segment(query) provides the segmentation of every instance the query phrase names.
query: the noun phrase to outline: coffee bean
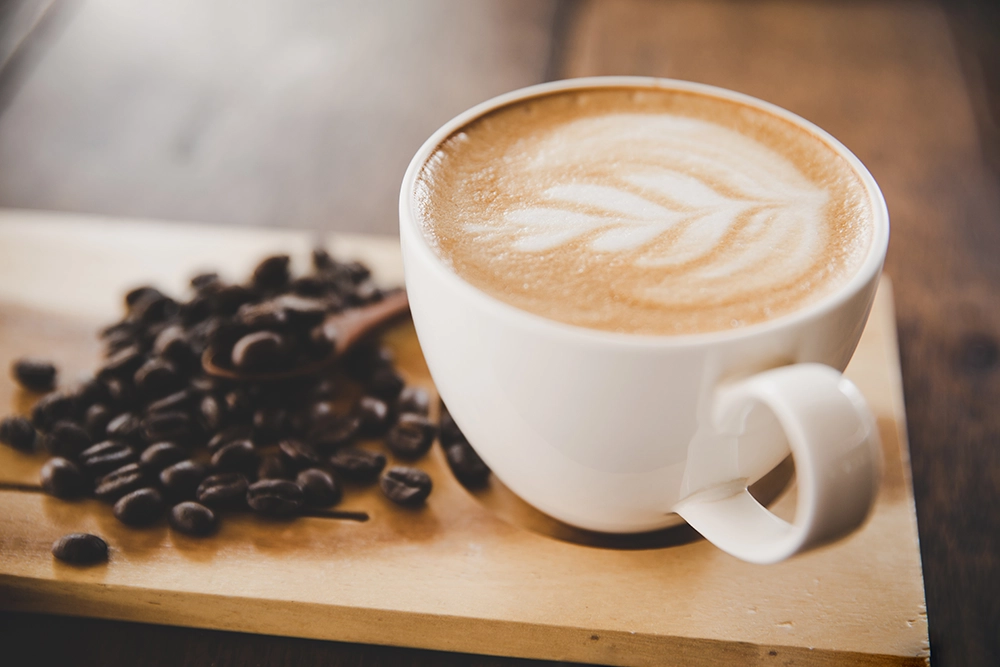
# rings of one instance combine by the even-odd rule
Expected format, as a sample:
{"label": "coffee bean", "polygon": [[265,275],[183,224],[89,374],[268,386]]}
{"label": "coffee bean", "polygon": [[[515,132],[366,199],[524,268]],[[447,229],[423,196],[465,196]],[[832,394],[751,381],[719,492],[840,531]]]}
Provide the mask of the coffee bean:
{"label": "coffee bean", "polygon": [[299,470],[317,465],[321,461],[318,453],[309,445],[298,440],[292,439],[284,439],[279,444],[279,448],[292,469]]}
{"label": "coffee bean", "polygon": [[231,360],[234,367],[243,371],[264,371],[278,369],[282,364],[287,362],[286,339],[280,335],[271,331],[259,331],[244,336],[237,341],[232,349]]}
{"label": "coffee bean", "polygon": [[440,414],[439,425],[440,439],[442,444],[447,446],[456,441],[466,441],[465,437],[454,421],[443,401],[440,405]]}
{"label": "coffee bean", "polygon": [[158,473],[167,467],[184,460],[189,456],[187,450],[172,442],[160,442],[152,445],[143,451],[139,458],[140,465],[146,470],[152,473]]}
{"label": "coffee bean", "polygon": [[51,551],[56,558],[67,563],[78,565],[88,565],[106,561],[108,557],[108,546],[106,542],[96,535],[84,533],[71,533],[60,538],[53,543]]}
{"label": "coffee bean", "polygon": [[111,378],[125,379],[131,379],[135,373],[145,362],[146,357],[139,345],[134,345],[119,350],[106,360],[105,364],[97,371],[98,378],[106,381]]}
{"label": "coffee bean", "polygon": [[142,422],[142,433],[148,442],[169,441],[188,444],[195,435],[194,425],[189,415],[184,412],[170,411],[168,412],[160,412],[147,415]]}
{"label": "coffee bean", "polygon": [[203,292],[213,287],[222,284],[218,274],[214,272],[205,272],[193,276],[190,280],[190,286],[198,292]]}
{"label": "coffee bean", "polygon": [[223,446],[231,442],[238,440],[249,439],[253,436],[253,432],[252,428],[246,425],[233,425],[222,430],[215,434],[207,443],[207,447],[210,452],[216,451]]}
{"label": "coffee bean", "polygon": [[124,524],[135,527],[147,526],[155,522],[162,514],[164,510],[164,502],[161,495],[156,489],[147,487],[135,490],[121,497],[115,504],[113,510],[115,517]]}
{"label": "coffee bean", "polygon": [[360,305],[374,302],[379,300],[383,297],[383,293],[373,281],[369,280],[363,280],[357,284],[353,294],[353,301]]}
{"label": "coffee bean", "polygon": [[179,310],[178,303],[155,290],[152,292],[148,292],[137,300],[129,309],[129,319],[138,323],[143,326],[147,326],[169,319],[177,314]]}
{"label": "coffee bean", "polygon": [[170,394],[148,404],[146,408],[147,413],[174,411],[186,411],[200,402],[200,394],[191,389],[184,389]]}
{"label": "coffee bean", "polygon": [[163,295],[158,289],[152,286],[140,286],[130,290],[126,293],[124,298],[126,309],[131,309],[138,303],[145,298],[163,297]]}
{"label": "coffee bean", "polygon": [[172,325],[167,327],[157,335],[152,348],[154,354],[170,361],[181,368],[191,368],[197,360],[197,356],[194,351],[184,328],[180,325]]}
{"label": "coffee bean", "polygon": [[130,410],[136,406],[138,402],[137,393],[130,380],[115,378],[110,378],[103,381],[107,388],[110,402],[109,406],[119,411],[126,411]]}
{"label": "coffee bean", "polygon": [[354,414],[337,417],[333,422],[327,422],[316,425],[309,433],[308,440],[316,449],[327,452],[350,444],[356,440],[359,434],[361,424],[360,417]]}
{"label": "coffee bean", "polygon": [[163,396],[177,389],[182,384],[182,380],[175,366],[164,359],[154,358],[144,363],[135,373],[133,377],[133,382],[137,390],[145,396],[150,398]]}
{"label": "coffee bean", "polygon": [[464,439],[455,441],[445,447],[446,458],[450,468],[458,481],[468,488],[478,488],[485,484],[491,471],[469,444]]}
{"label": "coffee bean", "polygon": [[254,288],[262,291],[277,290],[287,285],[290,276],[289,271],[290,258],[286,255],[276,255],[265,259],[258,264],[253,273],[251,281]]}
{"label": "coffee bean", "polygon": [[254,331],[265,329],[276,331],[284,330],[289,323],[287,312],[272,300],[260,303],[248,303],[241,306],[236,315],[236,321]]}
{"label": "coffee bean", "polygon": [[217,432],[222,425],[225,413],[222,405],[216,397],[209,393],[201,398],[198,411],[203,427],[210,432]]}
{"label": "coffee bean", "polygon": [[289,479],[293,476],[293,472],[290,468],[286,458],[283,456],[273,454],[264,457],[259,464],[257,471],[257,479]]}
{"label": "coffee bean", "polygon": [[348,354],[343,358],[343,366],[345,370],[352,378],[364,383],[377,369],[389,364],[392,364],[394,360],[392,351],[388,347],[363,342],[354,346]]}
{"label": "coffee bean", "polygon": [[67,499],[75,498],[87,492],[88,482],[74,462],[62,457],[52,457],[43,466],[40,473],[40,481],[42,488],[47,494],[57,497]]}
{"label": "coffee bean", "polygon": [[212,475],[204,479],[196,490],[196,497],[199,502],[207,506],[218,509],[228,508],[233,509],[245,507],[248,484],[246,477],[240,473],[230,472]]}
{"label": "coffee bean", "polygon": [[40,393],[50,391],[54,388],[57,371],[56,367],[50,362],[36,359],[22,358],[12,363],[11,372],[13,377],[21,387],[27,390]]}
{"label": "coffee bean", "polygon": [[58,421],[71,419],[73,415],[74,402],[71,396],[58,392],[52,392],[39,399],[33,408],[31,421],[38,430],[47,431]]}
{"label": "coffee bean", "polygon": [[113,415],[106,405],[98,403],[89,407],[86,411],[84,418],[84,428],[92,440],[101,438],[106,435],[107,426],[114,415]]}
{"label": "coffee bean", "polygon": [[198,503],[187,501],[175,505],[171,510],[168,516],[169,525],[177,531],[194,536],[207,536],[214,532],[217,526],[217,521],[215,513],[207,507]]}
{"label": "coffee bean", "polygon": [[58,421],[43,439],[44,448],[51,454],[68,458],[74,458],[91,446],[92,441],[89,435],[81,426],[69,421]]}
{"label": "coffee bean", "polygon": [[312,328],[308,335],[308,340],[307,349],[310,356],[315,359],[322,359],[332,354],[336,348],[337,340],[337,333],[334,327],[321,324]]}
{"label": "coffee bean", "polygon": [[296,483],[286,480],[268,479],[258,481],[248,487],[246,497],[247,504],[256,512],[270,516],[288,516],[297,512],[304,502],[304,492]]}
{"label": "coffee bean", "polygon": [[256,469],[258,462],[257,453],[253,444],[250,440],[238,440],[229,443],[218,449],[211,458],[211,467],[215,470],[221,472],[237,472],[250,473]]}
{"label": "coffee bean", "polygon": [[160,482],[164,489],[167,496],[175,501],[195,498],[197,489],[208,475],[208,468],[204,464],[191,460],[185,460],[164,468],[159,475]]}
{"label": "coffee bean", "polygon": [[388,433],[386,437],[386,444],[395,455],[401,458],[413,460],[420,457],[427,453],[436,435],[436,426],[426,417],[415,414],[402,414],[397,423]]}
{"label": "coffee bean", "polygon": [[110,472],[97,480],[93,495],[98,499],[107,502],[112,502],[133,491],[148,485],[149,481],[145,472],[137,463],[130,463]]}
{"label": "coffee bean", "polygon": [[431,492],[432,486],[431,478],[423,471],[415,468],[396,466],[386,471],[380,481],[380,488],[385,496],[392,501],[403,506],[416,506],[422,504]]}
{"label": "coffee bean", "polygon": [[330,457],[329,463],[334,470],[344,478],[355,482],[368,483],[374,481],[386,465],[386,457],[380,453],[358,448],[343,448]]}
{"label": "coffee bean", "polygon": [[252,421],[255,435],[259,440],[268,441],[272,441],[281,435],[287,428],[289,421],[288,411],[283,408],[277,407],[263,407],[258,409],[254,412]]}
{"label": "coffee bean", "polygon": [[110,396],[106,385],[101,381],[95,378],[91,378],[79,384],[71,394],[75,402],[74,413],[84,416],[89,408],[96,404],[103,404],[110,400]]}
{"label": "coffee bean", "polygon": [[28,419],[18,416],[9,416],[0,420],[0,442],[19,450],[29,452],[33,450],[35,445],[37,435],[34,427]]}
{"label": "coffee bean", "polygon": [[355,410],[360,422],[360,428],[362,433],[373,435],[378,435],[384,432],[388,425],[389,415],[388,405],[381,399],[371,396],[364,396],[359,401]]}
{"label": "coffee bean", "polygon": [[392,366],[386,365],[378,368],[373,372],[367,382],[367,389],[369,393],[386,401],[394,401],[400,394],[405,385],[405,381],[395,370]]}
{"label": "coffee bean", "polygon": [[253,412],[253,404],[249,396],[245,390],[241,389],[236,389],[226,393],[223,398],[223,403],[226,412],[231,419],[238,421],[251,417]]}
{"label": "coffee bean", "polygon": [[408,413],[424,415],[428,415],[430,399],[429,394],[426,390],[418,386],[407,386],[402,390],[397,399],[396,406],[396,411],[400,413]]}
{"label": "coffee bean", "polygon": [[[130,412],[126,412],[119,415],[109,421],[105,431],[108,438],[127,442],[134,444],[141,443],[143,438],[142,427],[142,421],[138,415]],[[161,440],[167,438],[157,438],[153,440]]]}
{"label": "coffee bean", "polygon": [[134,462],[137,458],[135,450],[127,443],[119,441],[110,440],[98,443],[83,451],[79,457],[80,466],[87,474],[93,477],[100,477],[126,464]]}
{"label": "coffee bean", "polygon": [[335,504],[341,500],[342,492],[335,479],[326,471],[316,468],[312,468],[300,471],[295,482],[302,488],[305,505],[312,507],[328,507]]}

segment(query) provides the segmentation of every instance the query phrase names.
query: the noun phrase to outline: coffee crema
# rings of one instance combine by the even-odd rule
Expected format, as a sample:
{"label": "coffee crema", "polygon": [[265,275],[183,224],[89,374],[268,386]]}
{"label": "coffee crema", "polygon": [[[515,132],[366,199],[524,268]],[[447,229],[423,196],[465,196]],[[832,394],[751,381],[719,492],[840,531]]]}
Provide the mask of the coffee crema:
{"label": "coffee crema", "polygon": [[463,279],[497,299],[548,319],[599,330],[649,335],[689,334],[738,328],[788,314],[836,290],[860,269],[873,238],[873,209],[861,178],[844,158],[818,136],[780,116],[746,104],[693,91],[624,87],[559,91],[515,102],[475,119],[444,140],[420,170],[414,190],[414,208],[423,233],[436,253]]}

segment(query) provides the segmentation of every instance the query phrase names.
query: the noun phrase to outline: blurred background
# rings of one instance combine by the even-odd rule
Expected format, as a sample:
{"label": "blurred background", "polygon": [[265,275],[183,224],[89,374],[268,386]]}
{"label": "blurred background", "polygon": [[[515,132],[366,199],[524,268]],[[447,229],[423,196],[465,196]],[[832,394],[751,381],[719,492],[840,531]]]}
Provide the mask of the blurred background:
{"label": "blurred background", "polygon": [[868,0],[834,1],[474,0],[238,0],[0,0],[0,206],[235,225],[260,225],[395,234],[398,188],[405,166],[424,139],[451,116],[496,94],[547,80],[588,75],[633,74],[690,79],[731,88],[782,105],[832,132],[866,163],[886,194],[894,230],[886,269],[894,284],[934,664],[942,665],[1000,664],[1000,415],[1000,21],[1000,3]]}

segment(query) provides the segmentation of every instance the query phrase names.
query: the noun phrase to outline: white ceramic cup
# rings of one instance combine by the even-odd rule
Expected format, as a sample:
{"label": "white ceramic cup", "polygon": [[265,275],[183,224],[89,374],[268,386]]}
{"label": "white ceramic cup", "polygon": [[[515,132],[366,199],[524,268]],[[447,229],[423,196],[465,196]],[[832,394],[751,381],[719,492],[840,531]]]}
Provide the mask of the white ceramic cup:
{"label": "white ceramic cup", "polygon": [[[862,524],[872,505],[880,481],[881,451],[875,420],[857,388],[841,375],[857,345],[874,298],[888,242],[888,214],[877,184],[859,160],[830,135],[794,114],[745,95],[690,82],[628,77],[604,77],[545,83],[494,98],[454,118],[427,140],[410,163],[401,187],[400,229],[406,286],[417,334],[433,380],[456,422],[479,455],[511,490],[539,510],[574,526],[605,532],[643,532],[687,521],[709,541],[740,559],[767,564],[844,536]],[[623,85],[696,91],[776,113],[823,140],[850,163],[864,183],[874,212],[874,234],[868,254],[858,272],[835,292],[788,315],[735,330],[690,335],[654,336],[609,333],[560,323],[521,310],[490,297],[463,280],[436,256],[420,229],[413,204],[414,185],[420,169],[442,141],[475,118],[493,109],[557,90]],[[798,488],[795,520],[789,524],[758,503],[746,488],[784,460],[790,450],[795,462]]]}

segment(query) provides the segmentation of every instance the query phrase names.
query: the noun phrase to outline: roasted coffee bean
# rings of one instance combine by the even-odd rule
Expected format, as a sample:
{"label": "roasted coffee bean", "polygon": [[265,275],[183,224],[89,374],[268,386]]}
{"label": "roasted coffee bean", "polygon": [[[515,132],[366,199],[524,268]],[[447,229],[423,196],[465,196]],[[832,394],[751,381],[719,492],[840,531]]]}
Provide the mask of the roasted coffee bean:
{"label": "roasted coffee bean", "polygon": [[433,442],[437,430],[434,424],[427,418],[421,415],[413,414],[402,414],[397,423],[388,433],[385,441],[390,450],[398,457],[411,460],[425,455]]}
{"label": "roasted coffee bean", "polygon": [[327,250],[321,247],[315,247],[311,253],[312,265],[318,272],[335,266],[335,262]]}
{"label": "roasted coffee bean", "polygon": [[[135,444],[139,443],[143,440],[142,423],[142,419],[137,415],[130,412],[126,412],[121,414],[109,421],[106,430],[107,437],[114,440],[119,440]],[[152,438],[153,441],[168,439],[166,438]]]}
{"label": "roasted coffee bean", "polygon": [[106,542],[96,535],[84,533],[71,533],[60,538],[53,543],[51,551],[56,558],[67,563],[78,565],[88,565],[103,562],[108,559],[108,546]]}
{"label": "roasted coffee bean", "polygon": [[148,442],[171,441],[185,444],[190,443],[195,434],[195,427],[191,418],[187,413],[176,411],[160,412],[147,415],[142,421],[142,433]]}
{"label": "roasted coffee bean", "polygon": [[266,258],[258,264],[253,273],[251,280],[253,287],[258,290],[264,291],[277,290],[287,285],[290,277],[289,270],[290,258],[286,255],[277,255]]}
{"label": "roasted coffee bean", "polygon": [[284,456],[271,454],[264,457],[259,464],[257,471],[257,479],[289,479],[293,476],[293,472],[290,468],[286,458]]}
{"label": "roasted coffee bean", "polygon": [[130,379],[109,378],[104,381],[107,388],[109,397],[109,405],[119,411],[123,410],[127,411],[135,407],[138,401],[137,393]]}
{"label": "roasted coffee bean", "polygon": [[44,438],[43,443],[45,448],[50,454],[68,458],[75,458],[92,445],[92,439],[82,427],[71,421],[60,421],[55,423],[49,432]]}
{"label": "roasted coffee bean", "polygon": [[207,447],[210,452],[214,452],[223,446],[229,443],[237,440],[250,439],[253,435],[253,431],[251,427],[247,425],[233,425],[218,432],[208,441]]}
{"label": "roasted coffee bean", "polygon": [[394,363],[394,355],[389,348],[375,344],[362,342],[352,348],[342,361],[345,371],[354,379],[364,383],[378,368]]}
{"label": "roasted coffee bean", "polygon": [[208,468],[204,464],[191,460],[185,460],[164,468],[159,475],[159,479],[168,497],[174,500],[184,500],[194,498],[197,490],[208,474]]}
{"label": "roasted coffee bean", "polygon": [[382,476],[380,482],[380,488],[386,497],[397,504],[405,506],[416,506],[422,504],[431,492],[432,486],[431,478],[422,470],[408,467],[398,466],[389,469]]}
{"label": "roasted coffee bean", "polygon": [[277,369],[288,360],[286,348],[286,342],[284,337],[271,331],[259,331],[244,336],[238,340],[232,349],[231,360],[234,367],[244,371],[264,371]]}
{"label": "roasted coffee bean", "polygon": [[403,378],[390,366],[386,365],[376,369],[367,381],[367,389],[369,393],[386,401],[394,401],[400,394],[405,385]]}
{"label": "roasted coffee bean", "polygon": [[172,393],[148,404],[145,412],[150,413],[172,411],[187,411],[199,402],[200,395],[192,389],[185,389]]}
{"label": "roasted coffee bean", "polygon": [[327,311],[327,307],[322,301],[293,294],[284,294],[274,298],[271,302],[278,308],[284,311],[290,327],[301,332],[305,332],[324,321]]}
{"label": "roasted coffee bean", "polygon": [[126,309],[130,309],[143,299],[153,297],[162,297],[163,295],[158,289],[152,286],[140,286],[129,290],[124,297]]}
{"label": "roasted coffee bean", "polygon": [[490,474],[490,470],[465,439],[454,441],[445,447],[445,455],[450,468],[459,482],[468,488],[478,488],[485,484]]}
{"label": "roasted coffee bean", "polygon": [[145,472],[137,463],[130,463],[108,473],[96,481],[94,496],[100,500],[107,502],[113,502],[130,492],[148,485],[149,481]]}
{"label": "roasted coffee bean", "polygon": [[304,296],[315,297],[322,295],[326,289],[324,284],[320,279],[310,276],[304,276],[293,280],[290,284],[290,288],[293,293]]}
{"label": "roasted coffee bean", "polygon": [[319,464],[320,458],[317,452],[309,445],[298,440],[292,439],[284,439],[279,444],[280,450],[292,468],[298,470]]}
{"label": "roasted coffee bean", "polygon": [[222,403],[213,395],[208,394],[203,396],[200,402],[198,412],[201,422],[206,430],[213,433],[219,430],[223,423],[225,414]]}
{"label": "roasted coffee bean", "polygon": [[247,420],[251,418],[253,411],[253,404],[249,396],[245,390],[241,389],[236,389],[227,392],[223,398],[223,403],[226,412],[230,419],[237,421]]}
{"label": "roasted coffee bean", "polygon": [[129,319],[146,326],[167,320],[176,315],[179,310],[178,304],[172,299],[156,291],[155,293],[148,293],[138,299],[129,309]]}
{"label": "roasted coffee bean", "polygon": [[183,368],[191,368],[196,358],[184,327],[177,325],[172,325],[163,329],[157,336],[153,344],[153,351],[156,355],[169,360]]}
{"label": "roasted coffee bean", "polygon": [[289,418],[287,410],[279,407],[263,407],[258,409],[254,412],[252,421],[255,435],[259,440],[270,441],[280,437],[287,427],[289,423]]}
{"label": "roasted coffee bean", "polygon": [[186,449],[172,442],[160,442],[150,446],[140,455],[139,460],[140,465],[146,470],[152,473],[158,473],[165,468],[188,458],[188,453]]}
{"label": "roasted coffee bean", "polygon": [[89,485],[87,480],[75,463],[63,457],[52,457],[43,466],[40,473],[40,482],[43,490],[48,494],[60,498],[69,499],[78,497],[86,493]]}
{"label": "roasted coffee bean", "polygon": [[175,505],[171,510],[168,516],[169,525],[177,531],[194,536],[207,536],[214,532],[217,526],[217,521],[215,513],[207,507],[198,503],[187,501]]}
{"label": "roasted coffee bean", "polygon": [[361,427],[360,417],[354,413],[337,417],[331,421],[325,421],[317,424],[310,430],[307,440],[318,450],[326,452],[351,444],[358,438]]}
{"label": "roasted coffee bean", "polygon": [[[195,324],[205,321],[213,316],[215,309],[215,303],[213,298],[206,294],[198,294],[186,303],[180,304],[180,317],[182,322],[189,327]],[[196,361],[199,355],[197,347],[188,339],[186,351],[182,346],[174,347],[172,352],[164,355],[182,366],[188,366],[177,358],[177,355],[187,355],[194,352],[192,361]]]}
{"label": "roasted coffee bean", "polygon": [[82,468],[87,474],[93,477],[99,477],[136,460],[136,452],[130,445],[124,442],[110,440],[95,444],[81,453],[79,457],[79,461]]}
{"label": "roasted coffee bean", "polygon": [[71,396],[58,392],[52,392],[41,397],[33,407],[31,421],[38,430],[47,431],[58,421],[71,419],[73,415],[74,402]]}
{"label": "roasted coffee bean", "polygon": [[206,272],[193,276],[190,280],[190,286],[198,292],[203,292],[212,288],[212,286],[216,286],[221,284],[221,280],[218,274],[214,272]]}
{"label": "roasted coffee bean", "polygon": [[440,403],[440,410],[439,428],[441,444],[448,445],[457,441],[466,441],[466,438],[452,418],[444,403]]}
{"label": "roasted coffee bean", "polygon": [[113,510],[115,517],[124,524],[135,527],[140,527],[152,524],[162,515],[165,508],[162,496],[156,489],[148,487],[133,491],[119,498],[115,504]]}
{"label": "roasted coffee bean", "polygon": [[337,337],[335,329],[331,326],[326,326],[321,324],[312,328],[309,333],[307,349],[309,355],[316,359],[324,358],[332,354],[336,348]]}
{"label": "roasted coffee bean", "polygon": [[207,506],[217,509],[238,509],[246,506],[248,482],[244,475],[233,472],[212,475],[204,479],[196,490],[196,497],[199,502]]}
{"label": "roasted coffee bean", "polygon": [[238,472],[249,473],[255,470],[258,464],[258,459],[256,450],[251,440],[238,440],[227,444],[215,452],[211,459],[211,467],[215,470],[221,472]]}
{"label": "roasted coffee bean", "polygon": [[369,268],[363,263],[356,261],[350,261],[342,264],[353,282],[358,283],[365,280],[370,277],[371,273]]}
{"label": "roasted coffee bean", "polygon": [[305,505],[312,507],[328,507],[337,503],[341,500],[342,492],[335,479],[326,471],[316,468],[312,468],[300,471],[295,482],[302,488]]}
{"label": "roasted coffee bean", "polygon": [[217,314],[225,316],[230,316],[236,313],[240,306],[251,301],[255,298],[253,292],[241,285],[225,285],[212,292],[212,296],[215,303],[215,310]]}
{"label": "roasted coffee bean", "polygon": [[96,404],[103,404],[110,400],[110,396],[106,385],[101,381],[95,378],[91,378],[79,384],[72,393],[74,404],[74,412],[79,415],[84,415],[89,408]]}
{"label": "roasted coffee bean", "polygon": [[37,435],[34,427],[28,419],[18,416],[10,416],[3,418],[0,422],[0,442],[19,450],[29,452],[33,450],[35,445]]}
{"label": "roasted coffee bean", "polygon": [[56,367],[50,362],[38,359],[22,358],[12,363],[11,372],[13,377],[21,387],[27,390],[40,393],[50,391],[54,388],[57,372]]}
{"label": "roasted coffee bean", "polygon": [[146,359],[146,355],[138,345],[132,345],[116,352],[106,360],[105,364],[97,371],[98,378],[105,380],[112,378],[122,379],[126,378],[131,379],[137,370],[142,366]]}
{"label": "roasted coffee bean", "polygon": [[246,495],[246,502],[256,512],[270,516],[288,516],[297,512],[304,502],[304,494],[302,489],[294,482],[276,479],[259,480],[248,487]]}
{"label": "roasted coffee bean", "polygon": [[284,329],[289,323],[287,311],[273,301],[267,301],[259,303],[248,303],[241,306],[236,315],[236,321],[253,331],[265,329],[278,331]]}
{"label": "roasted coffee bean", "polygon": [[134,374],[133,381],[136,388],[142,395],[150,398],[163,396],[179,388],[183,381],[175,366],[165,359],[155,358],[144,363]]}
{"label": "roasted coffee bean", "polygon": [[355,411],[360,421],[360,428],[362,433],[372,435],[379,435],[384,432],[388,425],[390,413],[386,402],[376,397],[370,396],[364,396],[359,400]]}
{"label": "roasted coffee bean", "polygon": [[371,303],[379,300],[383,297],[383,293],[373,281],[369,280],[363,280],[357,284],[353,294],[353,300],[360,305]]}
{"label": "roasted coffee bean", "polygon": [[399,413],[409,413],[427,416],[429,412],[429,406],[430,400],[429,393],[421,387],[412,385],[404,388],[399,395],[396,402],[396,411]]}
{"label": "roasted coffee bean", "polygon": [[358,448],[343,448],[329,458],[329,463],[334,470],[344,478],[356,482],[369,483],[375,480],[386,465],[386,457],[380,453]]}
{"label": "roasted coffee bean", "polygon": [[84,428],[92,439],[96,439],[104,437],[107,432],[107,426],[114,416],[107,406],[97,403],[89,407],[84,416]]}

